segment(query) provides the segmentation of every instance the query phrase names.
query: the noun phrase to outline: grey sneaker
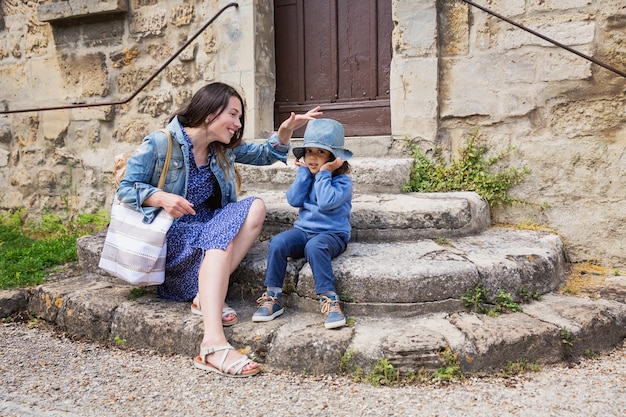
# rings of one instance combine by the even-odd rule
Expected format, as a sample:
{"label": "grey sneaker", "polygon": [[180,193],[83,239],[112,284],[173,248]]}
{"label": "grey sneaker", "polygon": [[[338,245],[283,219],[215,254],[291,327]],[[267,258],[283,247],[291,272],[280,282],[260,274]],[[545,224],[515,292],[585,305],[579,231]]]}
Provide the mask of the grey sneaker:
{"label": "grey sneaker", "polygon": [[284,309],[282,305],[282,293],[277,294],[271,291],[267,291],[262,296],[257,299],[257,303],[259,306],[257,310],[252,317],[252,321],[257,322],[265,322],[270,321],[284,313]]}
{"label": "grey sneaker", "polygon": [[321,310],[325,317],[325,329],[332,329],[344,326],[346,324],[346,320],[345,316],[342,311],[339,304],[339,298],[336,294],[331,296],[323,296],[320,298]]}

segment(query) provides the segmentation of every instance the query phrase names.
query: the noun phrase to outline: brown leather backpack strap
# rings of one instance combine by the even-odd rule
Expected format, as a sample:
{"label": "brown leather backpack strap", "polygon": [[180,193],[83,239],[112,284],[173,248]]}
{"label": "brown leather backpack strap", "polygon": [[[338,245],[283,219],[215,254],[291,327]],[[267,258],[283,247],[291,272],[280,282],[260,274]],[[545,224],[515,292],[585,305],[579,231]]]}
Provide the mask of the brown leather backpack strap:
{"label": "brown leather backpack strap", "polygon": [[163,189],[165,183],[167,171],[168,171],[171,159],[172,152],[173,142],[172,136],[169,130],[165,129],[159,129],[163,132],[168,136],[168,148],[164,165],[163,170],[160,176],[158,187],[159,189]]}

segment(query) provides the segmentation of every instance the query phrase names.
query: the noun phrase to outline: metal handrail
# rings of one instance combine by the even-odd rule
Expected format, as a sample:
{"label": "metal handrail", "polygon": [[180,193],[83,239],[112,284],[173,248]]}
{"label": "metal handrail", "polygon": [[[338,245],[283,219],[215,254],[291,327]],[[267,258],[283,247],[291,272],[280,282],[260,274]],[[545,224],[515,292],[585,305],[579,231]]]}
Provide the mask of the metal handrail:
{"label": "metal handrail", "polygon": [[232,2],[223,7],[189,39],[166,61],[147,79],[142,84],[139,88],[128,97],[123,100],[95,103],[82,103],[49,107],[36,108],[12,110],[0,110],[0,114],[22,113],[26,112],[43,111],[66,109],[90,107],[119,105],[127,103],[139,94],[152,80],[158,76],[160,72],[164,69],[194,40],[228,8],[233,7],[238,8],[239,6],[237,2]]}
{"label": "metal handrail", "polygon": [[469,0],[462,0],[462,1],[483,11],[493,16],[519,28],[540,38],[559,47],[577,55],[616,74],[626,78],[626,72],[622,71],[600,61],[594,58],[574,49],[563,44],[522,25],[513,21],[510,19],[475,3]]}

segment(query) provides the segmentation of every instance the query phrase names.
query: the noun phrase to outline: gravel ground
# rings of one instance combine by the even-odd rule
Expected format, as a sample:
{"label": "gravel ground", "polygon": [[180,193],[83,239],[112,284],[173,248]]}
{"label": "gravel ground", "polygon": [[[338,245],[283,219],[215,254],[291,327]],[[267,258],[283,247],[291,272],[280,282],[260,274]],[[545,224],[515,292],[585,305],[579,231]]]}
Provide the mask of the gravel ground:
{"label": "gravel ground", "polygon": [[463,382],[434,385],[415,385],[408,387],[375,387],[365,383],[356,383],[346,377],[309,377],[267,371],[253,378],[229,379],[194,369],[191,358],[130,351],[97,343],[70,340],[41,326],[30,328],[24,323],[0,323],[0,416],[45,416],[49,417],[98,416],[329,416],[571,416],[626,416],[626,346],[599,358],[584,360],[576,365],[543,367],[541,371],[523,374],[513,378],[468,378]]}

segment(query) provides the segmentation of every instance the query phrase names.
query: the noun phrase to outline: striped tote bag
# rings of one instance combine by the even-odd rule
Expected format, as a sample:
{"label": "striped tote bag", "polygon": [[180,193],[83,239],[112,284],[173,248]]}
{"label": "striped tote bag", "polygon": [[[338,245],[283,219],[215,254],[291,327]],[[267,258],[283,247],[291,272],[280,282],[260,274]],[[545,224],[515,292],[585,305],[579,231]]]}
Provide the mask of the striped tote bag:
{"label": "striped tote bag", "polygon": [[[166,236],[174,218],[161,208],[155,219],[149,224],[143,223],[143,214],[133,208],[121,203],[115,196],[111,211],[111,218],[98,266],[112,275],[134,285],[143,286],[163,284],[165,277],[165,266],[167,249]],[[159,188],[163,189],[172,151],[172,138],[170,132],[164,129],[163,130],[168,136],[169,143],[164,168],[159,181]]]}

